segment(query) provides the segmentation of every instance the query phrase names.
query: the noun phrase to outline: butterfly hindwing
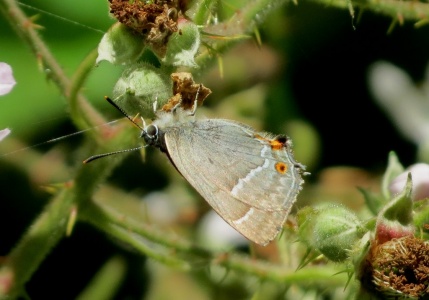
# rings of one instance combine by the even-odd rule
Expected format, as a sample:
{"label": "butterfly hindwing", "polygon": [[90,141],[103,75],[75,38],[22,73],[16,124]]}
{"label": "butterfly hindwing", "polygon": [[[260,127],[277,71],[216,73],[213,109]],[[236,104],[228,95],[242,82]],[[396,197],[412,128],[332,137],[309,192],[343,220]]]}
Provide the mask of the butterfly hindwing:
{"label": "butterfly hindwing", "polygon": [[225,221],[249,239],[259,244],[264,245],[273,239],[282,227],[301,187],[302,181],[299,169],[294,161],[288,145],[282,145],[261,134],[257,133],[247,126],[233,121],[213,119],[183,123],[179,126],[172,126],[165,128],[164,142],[169,156],[173,163],[179,171]]}

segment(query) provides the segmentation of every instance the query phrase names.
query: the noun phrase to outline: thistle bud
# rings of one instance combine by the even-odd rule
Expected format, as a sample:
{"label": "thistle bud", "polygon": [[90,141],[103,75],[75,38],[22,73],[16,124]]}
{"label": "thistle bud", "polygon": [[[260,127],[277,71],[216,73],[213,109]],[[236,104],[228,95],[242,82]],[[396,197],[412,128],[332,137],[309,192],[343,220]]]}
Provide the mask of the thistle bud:
{"label": "thistle bud", "polygon": [[347,259],[356,242],[360,240],[366,231],[361,225],[360,221],[356,215],[342,205],[334,204],[330,204],[325,206],[308,211],[306,211],[306,217],[302,219],[302,213],[298,218],[305,221],[299,225],[300,229],[300,239],[307,243],[309,247],[314,248],[323,254],[329,259],[333,261],[340,262]]}
{"label": "thistle bud", "polygon": [[154,108],[160,108],[165,104],[172,95],[172,81],[168,75],[160,72],[160,70],[149,64],[139,64],[125,70],[120,78],[115,85],[113,93],[114,101],[130,115],[135,115],[138,113],[145,118],[150,118],[154,117]]}

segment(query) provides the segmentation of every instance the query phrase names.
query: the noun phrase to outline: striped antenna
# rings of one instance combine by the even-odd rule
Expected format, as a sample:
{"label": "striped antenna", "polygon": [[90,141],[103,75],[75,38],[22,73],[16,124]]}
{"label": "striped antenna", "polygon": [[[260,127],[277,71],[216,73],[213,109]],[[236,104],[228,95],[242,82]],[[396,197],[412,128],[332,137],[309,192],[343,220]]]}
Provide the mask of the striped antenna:
{"label": "striped antenna", "polygon": [[[109,156],[129,152],[136,151],[142,149],[142,148],[147,146],[141,146],[134,148],[116,151],[92,156],[82,162],[86,164],[95,160]],[[103,97],[114,107],[119,111],[129,120],[142,131],[144,131],[144,129],[137,123],[120,107],[110,98],[107,96]]]}
{"label": "striped antenna", "polygon": [[13,155],[20,152],[39,147],[40,146],[44,145],[58,142],[64,139],[70,138],[70,137],[82,134],[82,133],[93,130],[100,127],[112,124],[117,122],[119,120],[115,120],[107,123],[96,126],[86,129],[69,134],[61,136],[61,137],[54,138],[44,142],[39,143],[26,147],[10,152],[1,154],[0,153],[0,157],[5,157],[11,155]]}
{"label": "striped antenna", "polygon": [[114,107],[119,111],[129,120],[135,125],[142,131],[144,130],[141,126],[134,121],[124,110],[115,103],[112,99],[107,96],[103,97]]}
{"label": "striped antenna", "polygon": [[128,149],[111,152],[92,156],[82,162],[85,164],[86,164],[95,160],[98,159],[112,155],[120,154],[128,152],[136,151],[141,149],[146,146],[139,146],[139,147]]}

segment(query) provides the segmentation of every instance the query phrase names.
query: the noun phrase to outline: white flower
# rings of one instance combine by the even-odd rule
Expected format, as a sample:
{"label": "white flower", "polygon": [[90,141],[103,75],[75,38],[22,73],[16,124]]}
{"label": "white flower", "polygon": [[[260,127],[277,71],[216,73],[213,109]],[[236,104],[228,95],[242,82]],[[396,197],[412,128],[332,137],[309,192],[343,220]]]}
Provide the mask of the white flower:
{"label": "white flower", "polygon": [[410,76],[401,69],[387,62],[377,62],[370,68],[370,86],[376,101],[387,113],[391,118],[395,125],[402,134],[411,141],[419,145],[429,139],[429,124],[427,116],[429,109],[428,100],[427,96],[423,90],[416,87]]}
{"label": "white flower", "polygon": [[202,219],[198,228],[197,236],[201,244],[208,246],[208,247],[217,249],[220,251],[225,251],[232,248],[249,245],[249,241],[224,221],[218,214],[213,211],[209,211]]}
{"label": "white flower", "polygon": [[12,89],[16,83],[12,73],[12,68],[7,63],[1,62],[0,63],[0,95],[4,95],[9,93]]}

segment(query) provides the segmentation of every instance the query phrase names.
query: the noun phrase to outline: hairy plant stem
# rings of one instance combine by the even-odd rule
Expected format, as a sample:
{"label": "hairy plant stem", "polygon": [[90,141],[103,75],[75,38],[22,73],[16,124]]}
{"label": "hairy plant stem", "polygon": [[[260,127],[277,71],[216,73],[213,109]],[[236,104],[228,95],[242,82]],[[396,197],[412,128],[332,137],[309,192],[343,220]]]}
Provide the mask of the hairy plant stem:
{"label": "hairy plant stem", "polygon": [[377,0],[366,0],[350,1],[352,2],[341,0],[318,0],[314,1],[328,6],[332,6],[347,9],[349,9],[349,2],[355,8],[366,10],[392,17],[394,20],[399,18],[403,20],[418,22],[424,20],[429,20],[429,3],[416,1]]}
{"label": "hairy plant stem", "polygon": [[[215,1],[205,0],[199,0],[194,4],[195,8],[190,11],[195,20],[196,24],[203,26],[203,32],[208,33],[208,38],[210,46],[201,52],[196,59],[200,69],[205,69],[214,62],[215,62],[220,55],[244,38],[249,38],[253,33],[254,28],[263,22],[270,13],[289,1],[283,0],[260,0],[248,1],[243,7],[237,8],[237,12],[228,19],[218,23],[214,22],[209,23],[205,23],[211,16],[211,8],[216,7]],[[359,0],[355,1],[339,0],[312,0],[325,6],[330,6],[342,8],[348,10],[351,14],[354,13],[354,8],[359,8],[392,17],[395,23],[406,21],[414,21],[417,26],[422,26],[429,22],[429,3],[414,1],[376,0]],[[215,43],[210,42],[210,33],[215,33],[219,35],[216,39]],[[223,39],[220,32],[225,32]]]}
{"label": "hairy plant stem", "polygon": [[[202,248],[177,235],[158,228],[154,225],[124,215],[116,208],[111,206],[103,201],[90,201],[80,213],[81,220],[89,223],[106,233],[117,238],[122,241],[133,246],[137,251],[169,266],[187,271],[193,266],[221,266],[229,270],[254,276],[261,279],[281,283],[294,283],[301,284],[310,278],[319,284],[322,282],[328,286],[333,287],[346,286],[347,274],[332,276],[340,270],[334,266],[308,266],[298,271],[285,265],[280,266],[267,262],[258,261],[248,255],[232,253],[221,253]],[[108,187],[106,193],[115,194],[115,198],[125,199],[131,195],[122,194],[121,190],[110,191]]]}
{"label": "hairy plant stem", "polygon": [[[39,60],[43,70],[50,70],[50,77],[52,79],[69,102],[74,100],[75,96],[78,105],[72,105],[71,118],[77,127],[81,130],[99,124],[105,123],[104,118],[92,107],[84,96],[78,93],[86,77],[83,76],[72,83],[63,70],[50,51],[48,47],[36,31],[37,26],[32,22],[31,18],[27,17],[21,9],[16,1],[12,0],[2,0],[0,3],[0,11],[13,29],[29,46],[33,52],[37,60]],[[87,70],[92,58],[93,53],[89,60],[83,61]],[[81,116],[91,116],[87,118]],[[86,74],[81,72],[80,75]]]}
{"label": "hairy plant stem", "polygon": [[[54,197],[21,238],[16,247],[10,252],[5,261],[0,267],[0,299],[7,296],[13,299],[22,294],[24,285],[29,279],[52,249],[65,235],[68,224],[68,220],[74,210],[81,211],[90,200],[96,188],[105,178],[121,161],[121,159],[114,160],[98,160],[97,164],[81,165],[78,170],[74,180],[63,184],[63,188]],[[114,134],[114,137],[104,141],[104,149],[116,149],[122,145],[130,144],[130,132],[135,133],[132,131],[127,131],[123,130]],[[2,288],[2,282],[11,282],[8,286]]]}

